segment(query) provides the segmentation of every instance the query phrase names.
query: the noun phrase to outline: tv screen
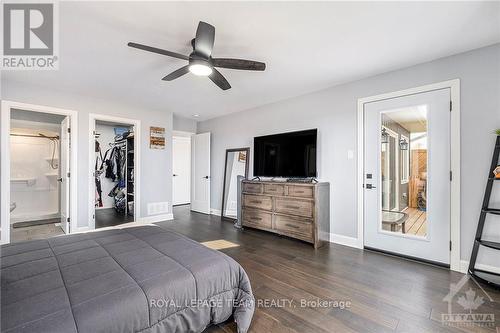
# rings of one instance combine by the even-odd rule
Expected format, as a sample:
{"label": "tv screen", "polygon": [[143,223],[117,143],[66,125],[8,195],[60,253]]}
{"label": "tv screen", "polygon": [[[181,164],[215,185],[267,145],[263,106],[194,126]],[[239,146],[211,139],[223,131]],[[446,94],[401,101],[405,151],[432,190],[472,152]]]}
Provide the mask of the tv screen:
{"label": "tv screen", "polygon": [[269,177],[298,178],[317,177],[316,162],[316,153],[317,129],[308,130],[256,137],[254,139],[254,176]]}

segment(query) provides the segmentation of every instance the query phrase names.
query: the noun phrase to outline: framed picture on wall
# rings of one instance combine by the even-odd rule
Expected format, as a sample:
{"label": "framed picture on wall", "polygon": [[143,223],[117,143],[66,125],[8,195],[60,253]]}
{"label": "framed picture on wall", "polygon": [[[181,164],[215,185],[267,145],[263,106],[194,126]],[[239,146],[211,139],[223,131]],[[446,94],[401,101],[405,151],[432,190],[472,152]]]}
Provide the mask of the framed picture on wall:
{"label": "framed picture on wall", "polygon": [[153,149],[165,149],[165,128],[159,127],[155,127],[151,126],[150,129],[150,148]]}

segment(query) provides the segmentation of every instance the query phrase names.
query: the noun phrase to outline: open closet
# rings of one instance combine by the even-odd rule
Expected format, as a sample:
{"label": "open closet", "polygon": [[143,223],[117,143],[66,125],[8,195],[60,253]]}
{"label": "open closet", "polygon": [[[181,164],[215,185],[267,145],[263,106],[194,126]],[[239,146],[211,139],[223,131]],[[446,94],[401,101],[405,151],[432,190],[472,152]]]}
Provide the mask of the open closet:
{"label": "open closet", "polygon": [[94,161],[95,201],[95,212],[94,216],[95,220],[95,228],[99,228],[117,225],[134,221],[134,206],[135,178],[134,126],[109,122],[105,121],[96,120],[94,133],[95,157]]}

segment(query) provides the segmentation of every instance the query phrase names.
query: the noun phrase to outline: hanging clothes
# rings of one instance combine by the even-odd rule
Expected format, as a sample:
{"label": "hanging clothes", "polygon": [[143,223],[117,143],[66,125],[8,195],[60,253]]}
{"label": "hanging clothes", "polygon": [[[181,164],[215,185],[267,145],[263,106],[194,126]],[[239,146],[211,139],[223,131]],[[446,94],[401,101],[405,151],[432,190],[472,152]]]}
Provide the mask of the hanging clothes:
{"label": "hanging clothes", "polygon": [[103,158],[99,142],[95,139],[95,152],[98,153],[96,157],[95,170],[94,174],[95,182],[95,207],[101,207],[103,206],[102,197],[102,188],[101,183],[100,176],[102,172],[98,169],[99,157],[101,161],[101,166],[102,164]]}

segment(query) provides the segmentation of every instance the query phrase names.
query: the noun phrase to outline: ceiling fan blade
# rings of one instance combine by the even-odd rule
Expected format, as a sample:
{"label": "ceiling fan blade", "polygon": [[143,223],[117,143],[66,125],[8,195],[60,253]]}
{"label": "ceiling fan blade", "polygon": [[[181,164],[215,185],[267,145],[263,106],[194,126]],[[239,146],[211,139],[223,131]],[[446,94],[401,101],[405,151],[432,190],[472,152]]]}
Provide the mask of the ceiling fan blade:
{"label": "ceiling fan blade", "polygon": [[131,47],[151,52],[168,56],[176,58],[185,60],[189,60],[189,57],[178,53],[165,50],[145,45],[132,42],[130,42],[127,44],[130,48]]}
{"label": "ceiling fan blade", "polygon": [[221,58],[213,58],[212,60],[213,66],[224,68],[242,70],[264,71],[266,67],[265,63],[255,61],[239,59]]}
{"label": "ceiling fan blade", "polygon": [[182,76],[189,72],[189,65],[187,65],[185,66],[180,68],[169,74],[163,78],[162,79],[162,80],[167,81],[171,81],[180,77],[181,76]]}
{"label": "ceiling fan blade", "polygon": [[231,86],[221,73],[214,68],[213,67],[212,72],[209,76],[209,77],[217,86],[223,90],[227,90],[231,88]]}
{"label": "ceiling fan blade", "polygon": [[195,52],[203,56],[207,57],[207,58],[211,56],[213,48],[215,37],[215,30],[214,26],[204,22],[200,21],[197,29],[196,34],[194,48]]}

